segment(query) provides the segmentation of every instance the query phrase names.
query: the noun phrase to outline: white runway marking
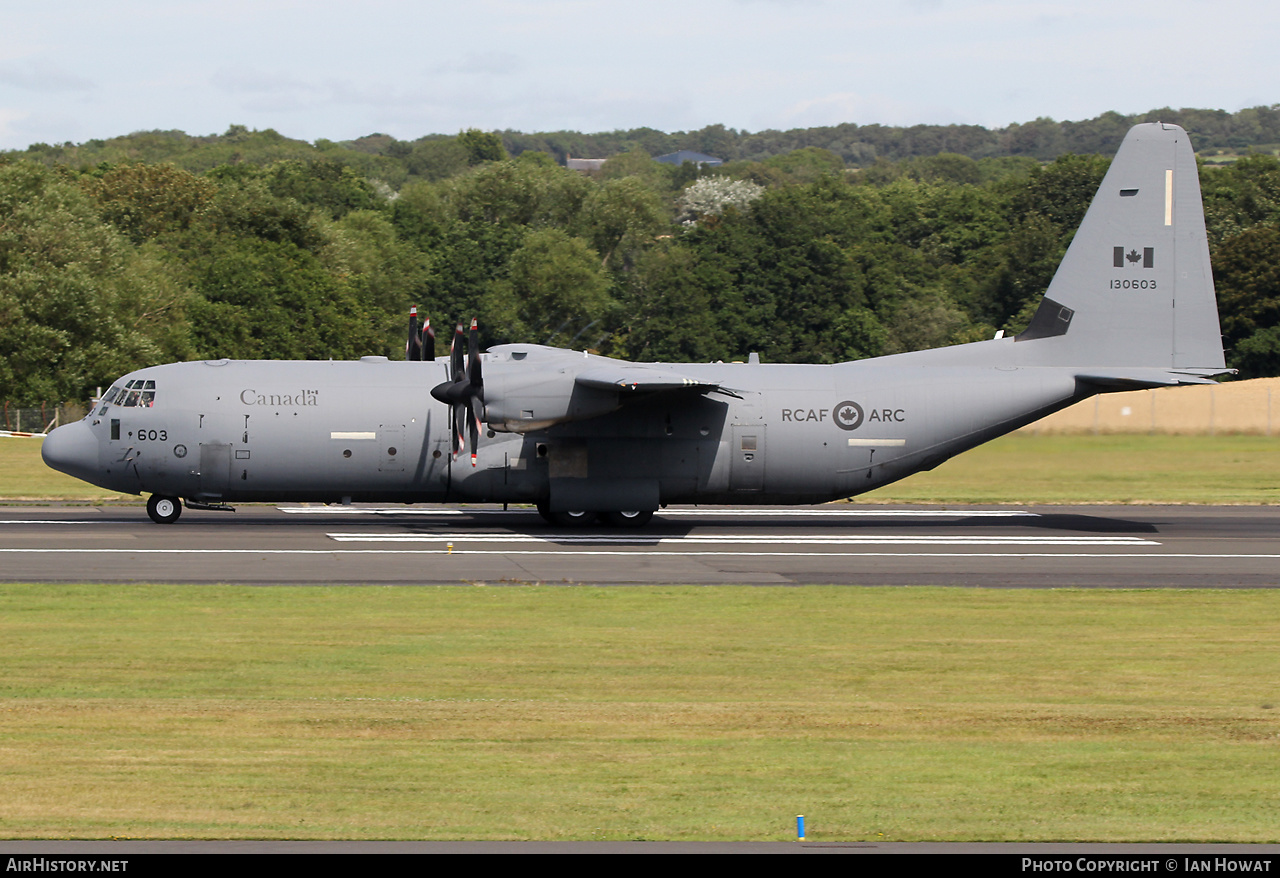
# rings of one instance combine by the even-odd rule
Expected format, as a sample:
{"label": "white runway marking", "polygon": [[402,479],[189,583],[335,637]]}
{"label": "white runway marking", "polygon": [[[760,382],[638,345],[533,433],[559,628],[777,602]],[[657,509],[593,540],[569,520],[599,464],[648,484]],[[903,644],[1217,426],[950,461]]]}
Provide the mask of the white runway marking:
{"label": "white runway marking", "polygon": [[524,513],[535,514],[537,510],[520,508],[507,510],[489,508],[481,509],[396,507],[379,508],[373,507],[338,506],[328,506],[276,507],[278,511],[288,514],[370,515],[391,516],[443,516],[508,515]]}
{"label": "white runway marking", "polygon": [[[277,506],[278,511],[288,514],[334,514],[413,515],[423,516],[428,515],[453,516],[487,514],[512,514],[503,510],[496,509],[467,510],[455,508],[428,509],[424,508],[398,507],[383,508],[344,506],[311,506],[291,507]],[[531,512],[536,510],[524,510]],[[512,510],[518,512],[522,510]]]}
{"label": "white runway marking", "polygon": [[923,517],[927,518],[946,517],[987,517],[994,518],[1017,517],[1041,517],[1039,513],[1016,510],[952,510],[944,509],[932,510],[912,509],[904,510],[863,508],[857,509],[775,509],[764,508],[757,510],[731,509],[674,509],[659,510],[655,515],[659,517],[688,516],[711,516],[716,517],[747,516],[846,517]]}
{"label": "white runway marking", "polygon": [[[674,517],[734,517],[738,516],[841,517],[887,517],[962,518],[985,517],[996,518],[1019,517],[1041,517],[1039,513],[1016,510],[930,510],[912,509],[908,510],[846,509],[719,509],[708,508],[704,509],[660,509],[656,514],[659,518]],[[508,511],[497,509],[422,508],[402,507],[311,506],[293,507],[279,506],[278,510],[287,514],[316,514],[450,516],[508,514],[523,512],[534,513],[533,509],[516,509]]]}
{"label": "white runway marking", "polygon": [[1161,543],[1135,537],[1121,536],[1092,537],[1088,536],[989,536],[967,535],[940,536],[932,535],[862,535],[850,536],[804,535],[795,536],[771,535],[667,536],[558,534],[538,535],[510,533],[479,534],[473,533],[439,534],[392,533],[327,533],[328,537],[338,542],[451,542],[456,544],[537,543],[633,545],[725,544],[734,545],[908,545],[1055,546],[1157,546]]}
{"label": "white runway marking", "polygon": [[1154,557],[1176,559],[1241,559],[1280,560],[1280,554],[1168,553],[1135,552],[869,552],[755,551],[651,551],[583,549],[573,550],[470,549],[450,552],[447,548],[429,549],[327,549],[302,550],[282,549],[147,549],[125,548],[0,548],[0,554],[111,555],[251,555],[258,556],[281,555],[313,556],[376,555],[494,555],[521,556],[612,556],[685,558],[690,557],[726,557],[731,558],[756,557],[840,558],[847,557],[913,558],[994,558],[1014,560],[1034,558],[1055,559],[1077,559],[1081,558],[1150,560]]}
{"label": "white runway marking", "polygon": [[0,520],[0,525],[25,524],[69,525],[92,524],[115,523],[110,521],[92,520],[51,520],[24,519],[20,520]]}

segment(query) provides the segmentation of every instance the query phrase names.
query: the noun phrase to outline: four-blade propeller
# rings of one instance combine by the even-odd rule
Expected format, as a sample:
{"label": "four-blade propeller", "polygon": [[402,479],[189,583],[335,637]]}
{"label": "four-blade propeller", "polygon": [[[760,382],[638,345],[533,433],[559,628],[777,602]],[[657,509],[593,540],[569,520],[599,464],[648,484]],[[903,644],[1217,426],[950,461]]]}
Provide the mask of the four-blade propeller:
{"label": "four-blade propeller", "polygon": [[431,396],[451,407],[453,427],[452,436],[452,452],[455,459],[465,445],[464,428],[469,430],[472,467],[477,465],[477,447],[484,411],[484,388],[479,347],[478,321],[472,319],[468,339],[464,334],[463,324],[458,323],[450,349],[450,379],[432,388]]}

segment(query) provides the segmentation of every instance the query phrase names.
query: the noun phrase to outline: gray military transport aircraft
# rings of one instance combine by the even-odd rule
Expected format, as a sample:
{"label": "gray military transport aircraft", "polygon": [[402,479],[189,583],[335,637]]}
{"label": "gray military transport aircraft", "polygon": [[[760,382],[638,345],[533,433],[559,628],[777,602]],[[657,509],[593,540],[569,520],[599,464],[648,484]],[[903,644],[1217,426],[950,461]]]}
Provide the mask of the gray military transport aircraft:
{"label": "gray military transport aircraft", "polygon": [[1013,337],[832,365],[723,364],[639,364],[533,344],[506,344],[481,355],[474,321],[468,338],[459,324],[448,362],[430,360],[431,340],[411,316],[407,362],[372,356],[349,362],[212,360],[143,368],[120,378],[84,420],[55,429],[44,442],[43,459],[53,468],[112,491],[151,494],[147,511],[156,523],[172,523],[187,508],[228,510],[233,502],[532,502],[550,522],[642,526],[665,503],[805,504],[853,496],[908,476],[1097,393],[1207,382],[1225,371],[1195,156],[1185,130],[1156,122],[1129,131],[1027,330]]}

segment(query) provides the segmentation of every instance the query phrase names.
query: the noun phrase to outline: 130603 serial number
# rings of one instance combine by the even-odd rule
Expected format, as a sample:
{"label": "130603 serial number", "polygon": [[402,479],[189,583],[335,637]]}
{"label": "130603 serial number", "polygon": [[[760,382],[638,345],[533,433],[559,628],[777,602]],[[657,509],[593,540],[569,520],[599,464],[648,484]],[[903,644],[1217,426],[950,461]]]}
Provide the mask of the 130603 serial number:
{"label": "130603 serial number", "polygon": [[1154,280],[1128,280],[1114,279],[1110,281],[1110,289],[1157,289],[1157,282]]}

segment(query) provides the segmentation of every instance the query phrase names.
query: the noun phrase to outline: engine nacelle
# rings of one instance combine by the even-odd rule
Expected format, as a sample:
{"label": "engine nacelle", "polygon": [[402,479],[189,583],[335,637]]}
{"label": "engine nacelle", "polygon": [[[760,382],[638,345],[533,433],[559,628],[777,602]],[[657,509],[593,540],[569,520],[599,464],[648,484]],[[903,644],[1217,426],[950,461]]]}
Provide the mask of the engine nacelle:
{"label": "engine nacelle", "polygon": [[619,393],[580,386],[572,373],[561,372],[550,376],[538,374],[494,376],[486,381],[483,419],[494,431],[521,433],[536,431],[558,424],[596,417],[617,410],[621,405]]}

